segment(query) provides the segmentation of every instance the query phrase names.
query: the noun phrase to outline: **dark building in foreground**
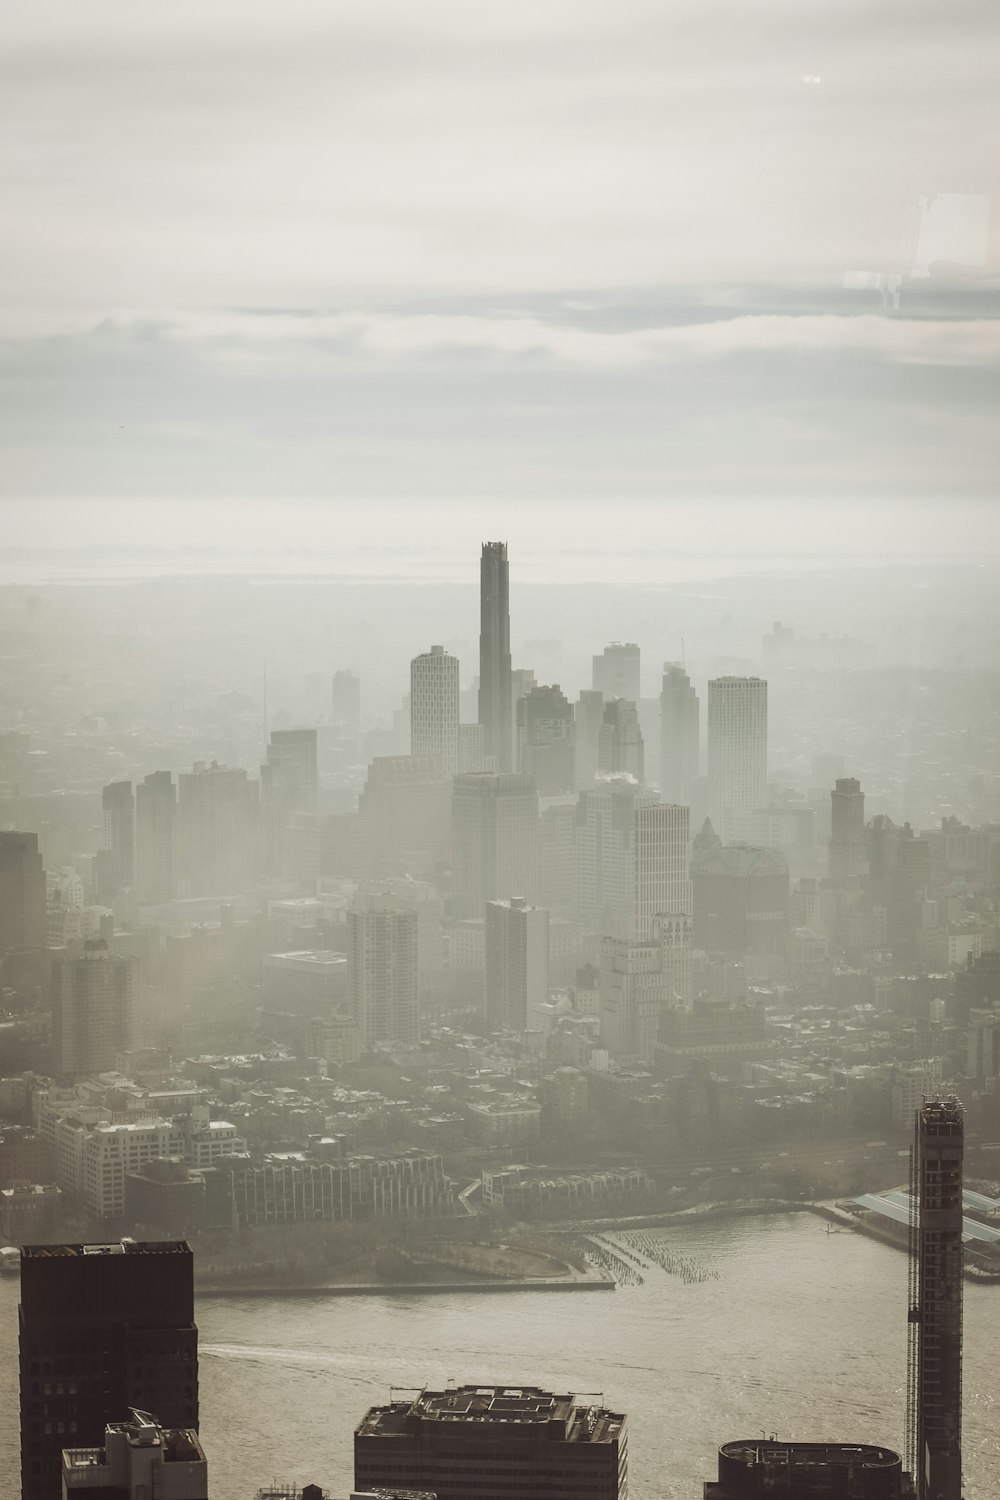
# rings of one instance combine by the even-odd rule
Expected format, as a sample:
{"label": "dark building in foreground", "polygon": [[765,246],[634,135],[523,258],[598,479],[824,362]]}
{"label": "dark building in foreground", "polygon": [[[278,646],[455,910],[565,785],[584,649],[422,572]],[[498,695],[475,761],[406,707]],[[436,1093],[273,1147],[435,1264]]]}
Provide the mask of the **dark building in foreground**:
{"label": "dark building in foreground", "polygon": [[718,1452],[718,1480],[704,1483],[704,1500],[742,1500],[748,1496],[780,1496],[787,1500],[898,1500],[915,1494],[910,1477],[903,1472],[901,1455],[880,1446],[824,1443],[787,1443],[750,1439],[725,1443]]}
{"label": "dark building in foreground", "polygon": [[197,1329],[194,1322],[192,1251],[184,1241],[142,1243],[126,1240],[108,1244],[31,1245],[22,1250],[19,1322],[22,1500],[61,1500],[62,1449],[102,1446],[106,1427],[132,1408],[154,1413],[165,1428],[198,1429]]}
{"label": "dark building in foreground", "polygon": [[479,1500],[485,1493],[511,1500],[621,1500],[627,1495],[626,1417],[572,1395],[555,1395],[539,1388],[467,1385],[440,1391],[429,1390],[370,1409],[355,1431],[355,1490],[367,1492],[391,1485],[431,1490],[442,1500]]}

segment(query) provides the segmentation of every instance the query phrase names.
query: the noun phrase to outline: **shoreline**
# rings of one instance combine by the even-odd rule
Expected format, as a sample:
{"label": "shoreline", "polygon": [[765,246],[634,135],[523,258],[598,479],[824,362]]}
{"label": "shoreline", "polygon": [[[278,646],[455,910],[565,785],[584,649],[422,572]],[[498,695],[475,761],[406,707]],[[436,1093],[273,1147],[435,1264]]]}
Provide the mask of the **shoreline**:
{"label": "shoreline", "polygon": [[544,1278],[513,1280],[469,1280],[430,1282],[279,1284],[249,1283],[242,1285],[227,1281],[195,1283],[195,1296],[240,1298],[245,1297],[393,1296],[460,1293],[559,1292],[616,1291],[616,1285],[612,1279],[594,1268],[596,1274],[586,1278]]}

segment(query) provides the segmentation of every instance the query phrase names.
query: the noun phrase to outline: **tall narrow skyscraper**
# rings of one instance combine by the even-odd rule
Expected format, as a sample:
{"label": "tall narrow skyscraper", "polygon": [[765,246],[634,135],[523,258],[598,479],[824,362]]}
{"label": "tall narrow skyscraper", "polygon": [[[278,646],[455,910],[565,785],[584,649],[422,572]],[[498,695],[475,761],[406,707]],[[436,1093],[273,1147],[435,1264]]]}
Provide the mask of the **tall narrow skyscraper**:
{"label": "tall narrow skyscraper", "polygon": [[136,787],[136,894],[139,905],[152,905],[172,900],[176,893],[177,790],[168,771],[157,771],[148,775]]}
{"label": "tall narrow skyscraper", "polygon": [[47,937],[46,878],[36,833],[0,831],[0,955],[10,950],[46,947]]}
{"label": "tall narrow skyscraper", "polygon": [[592,660],[592,688],[601,692],[605,700],[624,698],[637,704],[641,695],[640,680],[640,647],[635,643],[611,642],[600,655],[595,655]]}
{"label": "tall narrow skyscraper", "polygon": [[617,698],[605,704],[598,741],[599,772],[606,775],[628,774],[641,786],[645,783],[645,771],[644,746],[636,704],[624,698]]}
{"label": "tall narrow skyscraper", "polygon": [[379,1042],[415,1043],[418,1039],[419,1012],[418,951],[417,912],[393,896],[376,894],[368,896],[365,908],[348,912],[348,979],[351,1010],[360,1028],[366,1050]]}
{"label": "tall narrow skyscraper", "polygon": [[708,683],[708,812],[715,828],[726,844],[733,841],[735,814],[753,812],[767,804],[767,738],[768,716],[767,681],[754,677],[722,677]]}
{"label": "tall narrow skyscraper", "polygon": [[445,651],[442,645],[433,645],[430,651],[412,659],[410,670],[410,716],[411,728],[410,753],[414,756],[438,756],[447,775],[455,775],[459,769],[459,727],[460,707],[459,660]]}
{"label": "tall narrow skyscraper", "polygon": [[700,750],[699,699],[686,671],[680,663],[664,662],[660,700],[661,718],[660,791],[662,801],[690,806],[692,784],[698,776]]}
{"label": "tall narrow skyscraper", "polygon": [[479,720],[484,729],[486,756],[495,756],[499,772],[510,772],[513,767],[512,693],[509,602],[509,569],[506,542],[488,542],[483,544],[481,559],[481,620],[480,643]]}
{"label": "tall narrow skyscraper", "polygon": [[261,767],[260,793],[263,824],[263,846],[267,873],[275,877],[287,872],[286,838],[294,813],[315,814],[318,802],[317,734],[315,729],[272,730],[265,763]]}
{"label": "tall narrow skyscraper", "polygon": [[864,813],[865,799],[859,780],[842,778],[837,780],[831,796],[831,836],[829,846],[829,878],[837,882],[859,878],[867,873],[868,868]]}
{"label": "tall narrow skyscraper", "polygon": [[82,953],[56,949],[52,972],[52,1070],[63,1081],[116,1068],[116,1056],[133,1044],[134,964],[130,956],[111,953],[104,938],[84,941]]}
{"label": "tall narrow skyscraper", "polygon": [[522,1031],[537,1029],[540,1008],[548,999],[549,969],[549,913],[547,909],[532,906],[522,897],[512,897],[508,900],[488,902],[486,908],[484,943],[485,973],[484,1003],[486,1020],[492,1029]]}
{"label": "tall narrow skyscraper", "polygon": [[131,781],[121,781],[104,786],[102,793],[103,850],[107,857],[104,861],[108,892],[131,887],[134,877],[134,804],[133,787]]}

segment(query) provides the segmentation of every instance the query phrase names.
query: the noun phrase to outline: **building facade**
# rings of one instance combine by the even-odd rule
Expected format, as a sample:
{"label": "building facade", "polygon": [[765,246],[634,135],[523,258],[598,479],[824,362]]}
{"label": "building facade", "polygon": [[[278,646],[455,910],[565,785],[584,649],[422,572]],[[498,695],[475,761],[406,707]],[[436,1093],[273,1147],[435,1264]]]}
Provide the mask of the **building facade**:
{"label": "building facade", "polygon": [[511,671],[509,598],[509,567],[506,542],[488,542],[483,544],[481,559],[481,620],[480,641],[479,720],[484,729],[485,755],[495,757],[498,770],[502,773],[511,771],[513,766],[513,697]]}
{"label": "building facade", "polygon": [[539,879],[539,797],[531,777],[519,774],[476,773],[456,776],[453,784],[452,807],[452,915],[454,920],[483,919],[487,902],[518,895],[534,901]]}
{"label": "building facade", "polygon": [[700,752],[700,708],[698,696],[684,667],[676,662],[665,662],[660,697],[661,732],[660,753],[660,794],[663,801],[690,806],[692,787],[699,774]]}
{"label": "building facade", "polygon": [[512,897],[507,900],[488,902],[485,909],[484,1006],[487,1023],[493,1030],[512,1030],[521,1032],[537,1028],[540,1008],[549,998],[549,913],[547,909],[529,905],[523,897]]}
{"label": "building facade", "polygon": [[440,645],[433,645],[430,652],[414,657],[410,665],[410,685],[411,755],[438,757],[445,772],[451,777],[461,769],[459,739],[460,701],[459,661]]}
{"label": "building facade", "polygon": [[364,1047],[368,1049],[380,1042],[414,1043],[418,1040],[419,1022],[418,924],[417,913],[395,897],[370,895],[365,910],[355,910],[348,913],[348,1002],[351,1013],[361,1029]]}
{"label": "building facade", "polygon": [[766,680],[753,677],[722,677],[708,682],[707,744],[708,762],[708,812],[724,843],[733,841],[733,815],[752,812],[767,804],[768,697]]}

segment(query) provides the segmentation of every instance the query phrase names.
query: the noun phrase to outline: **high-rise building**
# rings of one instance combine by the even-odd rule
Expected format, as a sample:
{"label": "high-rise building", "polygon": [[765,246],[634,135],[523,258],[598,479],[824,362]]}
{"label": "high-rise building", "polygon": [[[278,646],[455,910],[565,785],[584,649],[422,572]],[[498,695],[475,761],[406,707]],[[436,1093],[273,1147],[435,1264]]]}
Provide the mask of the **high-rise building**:
{"label": "high-rise building", "polygon": [[539,796],[531,778],[522,774],[472,773],[454,778],[452,801],[452,916],[454,920],[483,919],[487,902],[522,894],[529,902],[535,899],[539,875]]}
{"label": "high-rise building", "polygon": [[348,912],[348,984],[350,1009],[362,1032],[364,1047],[369,1048],[380,1042],[414,1043],[418,1040],[419,1016],[418,920],[416,911],[391,895],[370,895],[364,909]]}
{"label": "high-rise building", "polygon": [[359,799],[360,867],[349,872],[376,876],[402,874],[421,866],[431,867],[447,859],[450,852],[450,813],[452,782],[437,755],[377,756],[369,766],[366,782]]}
{"label": "high-rise building", "polygon": [[556,683],[551,686],[536,686],[518,701],[516,708],[518,754],[518,769],[533,778],[541,796],[554,796],[573,791],[575,782],[574,714],[572,706]]}
{"label": "high-rise building", "polygon": [[963,1192],[964,1128],[962,1106],[953,1098],[923,1103],[916,1112],[911,1164],[911,1223],[907,1408],[907,1462],[916,1480],[919,1500],[961,1500],[962,1482]]}
{"label": "high-rise building", "polygon": [[56,950],[52,966],[52,1069],[58,1078],[70,1079],[115,1069],[117,1055],[127,1050],[133,1043],[134,988],[134,962],[130,956],[110,953],[107,942],[102,938],[84,941],[82,955],[65,950]]}
{"label": "high-rise building", "polygon": [[609,775],[629,774],[641,787],[645,780],[644,746],[636,703],[622,698],[617,698],[605,703],[598,743],[598,766],[600,774]]}
{"label": "high-rise building", "polygon": [[837,882],[847,881],[864,876],[868,870],[864,813],[865,801],[860,782],[855,779],[838,779],[831,795],[831,835],[829,847],[829,878]]}
{"label": "high-rise building", "polygon": [[575,725],[575,785],[577,790],[585,790],[591,786],[599,770],[601,728],[603,723],[604,701],[601,691],[583,689],[574,709]]}
{"label": "high-rise building", "polygon": [[660,803],[656,793],[645,791],[628,778],[609,778],[579,795],[576,824],[576,910],[578,920],[593,934],[645,942],[654,935],[656,919],[668,914],[691,915],[692,899],[688,868],[689,809]]}
{"label": "high-rise building", "polygon": [[905,1500],[914,1494],[910,1475],[903,1472],[901,1455],[885,1447],[854,1443],[789,1442],[771,1438],[742,1439],[725,1443],[718,1452],[718,1480],[704,1482],[703,1500],[755,1500],[758,1496],[783,1495],[789,1500]]}
{"label": "high-rise building", "polygon": [[47,939],[47,910],[45,873],[36,833],[0,831],[0,954],[13,950],[45,947]]}
{"label": "high-rise building", "polygon": [[790,880],[787,860],[780,850],[739,845],[724,846],[708,820],[694,841],[690,866],[693,898],[694,946],[710,952],[747,953],[776,953],[782,950],[788,932],[790,911]]}
{"label": "high-rise building", "polygon": [[500,773],[511,771],[513,763],[512,694],[509,601],[509,568],[506,542],[488,542],[483,544],[481,559],[481,611],[479,701],[479,721],[484,727],[486,755],[495,757]]}
{"label": "high-rise building", "polygon": [[267,749],[267,760],[261,767],[260,784],[264,860],[267,873],[275,877],[288,873],[288,833],[295,814],[315,815],[318,802],[317,730],[304,728],[272,731]]}
{"label": "high-rise building", "polygon": [[762,679],[751,677],[723,677],[709,681],[707,733],[708,761],[708,802],[710,818],[725,843],[733,842],[733,815],[752,812],[767,804],[767,683]]}
{"label": "high-rise building", "polygon": [[690,806],[692,786],[699,774],[700,738],[699,699],[687,673],[681,664],[665,661],[660,699],[661,730],[660,751],[660,795],[664,801]]}
{"label": "high-rise building", "polygon": [[101,862],[101,880],[108,895],[132,886],[134,880],[135,810],[133,786],[130,781],[121,781],[104,786],[102,793],[102,849],[105,857]]}
{"label": "high-rise building", "polygon": [[634,643],[614,642],[606,646],[602,654],[593,656],[592,677],[592,688],[601,693],[606,701],[616,698],[625,698],[636,704],[641,696],[640,677],[640,647]]}
{"label": "high-rise building", "polygon": [[136,824],[136,894],[139,905],[154,905],[175,899],[177,887],[176,859],[177,831],[177,791],[169,771],[158,771],[148,775],[136,787],[135,802]]}
{"label": "high-rise building", "polygon": [[691,933],[691,917],[681,914],[657,918],[652,936],[643,942],[608,936],[602,939],[599,979],[599,1007],[602,1043],[612,1056],[651,1065],[656,1060],[656,1046],[663,1016],[669,1012],[689,1012],[693,1001]]}
{"label": "high-rise building", "polygon": [[163,1428],[151,1414],[133,1409],[126,1421],[106,1424],[102,1445],[92,1447],[67,1446],[62,1453],[62,1481],[65,1495],[98,1491],[97,1500],[107,1500],[108,1495],[120,1500],[208,1500],[208,1464],[197,1433],[193,1428]]}
{"label": "high-rise building", "polygon": [[549,913],[547,909],[529,905],[522,896],[486,903],[484,946],[484,1004],[487,1023],[495,1030],[527,1031],[537,1029],[540,1007],[549,1000]]}
{"label": "high-rise building", "polygon": [[571,1395],[555,1395],[536,1387],[453,1385],[442,1391],[423,1390],[418,1396],[371,1408],[355,1431],[355,1489],[363,1492],[386,1487],[420,1488],[460,1500],[484,1493],[483,1468],[490,1469],[490,1492],[509,1500],[625,1500],[628,1490],[627,1416]]}
{"label": "high-rise building", "polygon": [[332,686],[332,716],[334,724],[340,726],[347,735],[356,739],[360,731],[361,685],[359,677],[348,669],[340,669],[334,674]]}
{"label": "high-rise building", "polygon": [[222,896],[242,893],[255,885],[257,873],[259,785],[249,780],[246,770],[197,762],[192,771],[179,775],[178,833],[179,874],[184,894]]}
{"label": "high-rise building", "polygon": [[430,651],[412,659],[410,667],[410,749],[413,756],[437,756],[449,777],[460,770],[459,724],[460,712],[459,660],[445,651],[442,645],[433,645]]}
{"label": "high-rise building", "polygon": [[62,1448],[100,1446],[107,1426],[132,1409],[154,1413],[165,1427],[198,1430],[197,1330],[194,1320],[192,1251],[183,1241],[145,1243],[125,1240],[99,1245],[71,1244],[28,1246],[22,1250],[19,1319],[22,1500],[61,1500]]}

